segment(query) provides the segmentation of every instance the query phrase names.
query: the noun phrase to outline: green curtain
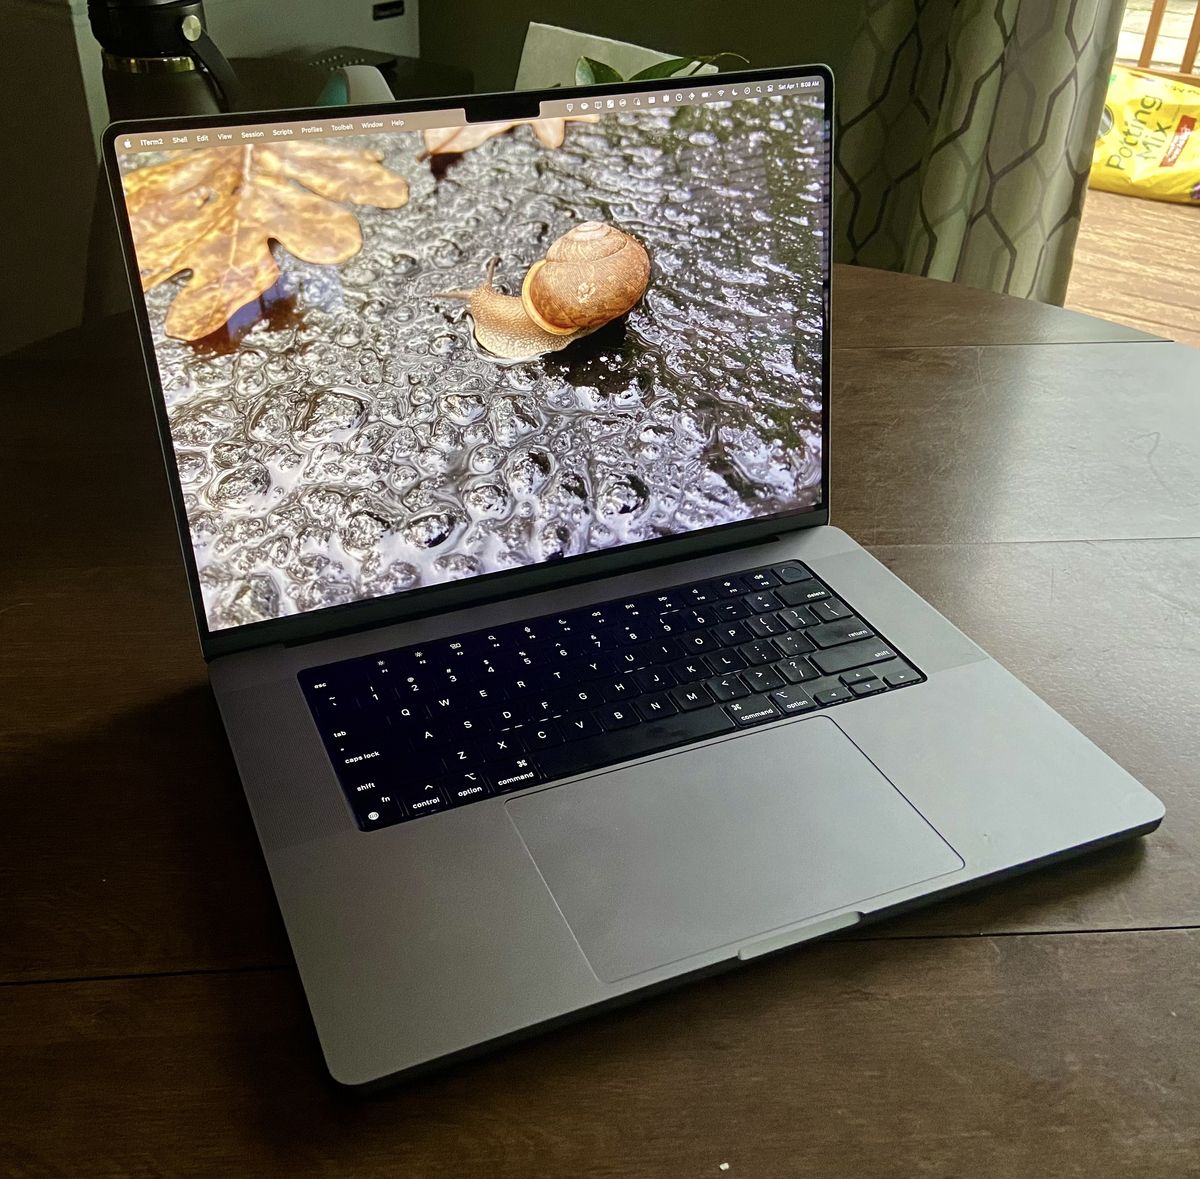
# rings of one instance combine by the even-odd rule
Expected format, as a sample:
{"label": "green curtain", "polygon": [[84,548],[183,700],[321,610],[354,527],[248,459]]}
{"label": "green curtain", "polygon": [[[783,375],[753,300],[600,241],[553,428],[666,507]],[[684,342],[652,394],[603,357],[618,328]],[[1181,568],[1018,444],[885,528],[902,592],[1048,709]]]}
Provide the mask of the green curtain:
{"label": "green curtain", "polygon": [[1065,297],[1094,144],[1126,0],[866,0],[848,67],[840,72],[835,253],[840,261],[921,274],[1060,304]]}

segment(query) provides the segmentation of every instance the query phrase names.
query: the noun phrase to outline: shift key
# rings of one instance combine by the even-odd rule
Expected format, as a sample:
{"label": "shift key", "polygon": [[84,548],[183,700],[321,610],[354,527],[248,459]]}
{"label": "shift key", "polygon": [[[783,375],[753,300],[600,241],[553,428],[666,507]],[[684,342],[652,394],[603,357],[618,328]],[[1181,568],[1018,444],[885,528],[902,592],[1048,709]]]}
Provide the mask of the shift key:
{"label": "shift key", "polygon": [[837,674],[853,668],[869,665],[896,657],[896,653],[888,646],[876,637],[808,654],[807,658],[825,674]]}

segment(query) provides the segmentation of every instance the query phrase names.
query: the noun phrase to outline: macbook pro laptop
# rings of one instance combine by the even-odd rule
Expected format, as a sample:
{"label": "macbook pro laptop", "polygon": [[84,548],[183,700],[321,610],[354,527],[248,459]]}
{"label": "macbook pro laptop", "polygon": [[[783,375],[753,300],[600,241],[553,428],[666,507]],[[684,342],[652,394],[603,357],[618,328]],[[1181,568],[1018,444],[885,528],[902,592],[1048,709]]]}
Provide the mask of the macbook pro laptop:
{"label": "macbook pro laptop", "polygon": [[831,75],[821,66],[594,87],[114,125],[103,141],[203,651],[331,1075],[360,1086],[482,1049],[686,977],[730,966],[1159,825],[1160,802],[829,521]]}

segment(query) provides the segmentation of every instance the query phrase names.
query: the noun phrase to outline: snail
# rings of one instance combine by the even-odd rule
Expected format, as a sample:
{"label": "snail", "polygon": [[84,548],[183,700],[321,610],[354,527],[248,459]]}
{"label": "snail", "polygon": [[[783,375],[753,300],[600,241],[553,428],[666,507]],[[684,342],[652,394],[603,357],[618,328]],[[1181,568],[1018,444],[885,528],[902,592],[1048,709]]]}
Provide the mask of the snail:
{"label": "snail", "polygon": [[506,295],[495,289],[493,280],[499,256],[490,258],[483,283],[471,290],[441,292],[432,297],[466,300],[473,325],[474,336],[479,345],[497,357],[510,360],[527,359],[564,348],[631,310],[646,293],[651,267],[647,251],[636,239],[611,224],[589,221],[575,226],[551,245],[544,258],[534,263],[525,275],[520,297]]}

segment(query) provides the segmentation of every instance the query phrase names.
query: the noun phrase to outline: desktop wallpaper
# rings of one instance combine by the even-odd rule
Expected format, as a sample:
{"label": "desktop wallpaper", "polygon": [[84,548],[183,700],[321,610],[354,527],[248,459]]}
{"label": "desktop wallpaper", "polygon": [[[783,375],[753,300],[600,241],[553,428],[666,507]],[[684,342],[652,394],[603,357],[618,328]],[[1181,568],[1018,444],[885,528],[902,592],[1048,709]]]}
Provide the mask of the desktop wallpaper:
{"label": "desktop wallpaper", "polygon": [[827,263],[826,155],[821,100],[791,94],[702,105],[632,109],[578,117],[121,156],[122,177],[209,627],[215,630],[815,505],[821,492],[823,270]]}

